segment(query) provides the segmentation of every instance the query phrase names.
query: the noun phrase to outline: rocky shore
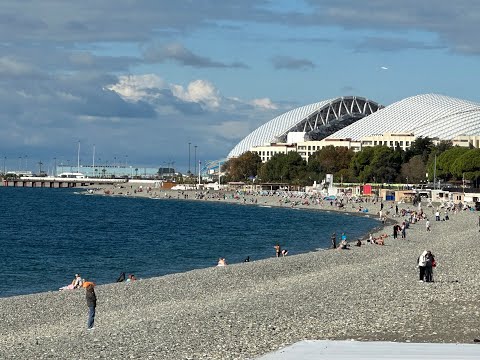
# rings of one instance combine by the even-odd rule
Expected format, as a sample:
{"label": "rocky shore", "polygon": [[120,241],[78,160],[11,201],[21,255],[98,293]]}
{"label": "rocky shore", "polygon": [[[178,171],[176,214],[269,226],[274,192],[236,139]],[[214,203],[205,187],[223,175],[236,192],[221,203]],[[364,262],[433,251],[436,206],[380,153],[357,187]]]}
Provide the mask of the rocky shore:
{"label": "rocky shore", "polygon": [[[424,222],[410,225],[406,240],[387,238],[385,246],[367,245],[346,250],[331,250],[200,270],[132,282],[96,286],[98,303],[95,331],[86,331],[87,310],[84,290],[45,293],[0,299],[0,358],[29,359],[251,359],[304,339],[329,339],[382,340],[404,342],[452,342],[469,343],[480,334],[480,306],[478,302],[480,288],[478,212],[461,212],[450,216],[450,221],[431,221],[432,231],[427,233]],[[425,248],[436,254],[438,266],[434,271],[435,283],[419,283],[416,259]],[[389,225],[383,232],[392,233]]]}

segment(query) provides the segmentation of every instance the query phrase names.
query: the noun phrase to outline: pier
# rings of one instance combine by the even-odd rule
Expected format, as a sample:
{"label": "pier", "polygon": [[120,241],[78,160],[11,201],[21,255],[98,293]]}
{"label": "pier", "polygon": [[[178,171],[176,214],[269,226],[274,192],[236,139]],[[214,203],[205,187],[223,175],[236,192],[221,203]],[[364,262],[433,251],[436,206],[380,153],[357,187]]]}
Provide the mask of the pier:
{"label": "pier", "polygon": [[88,178],[75,178],[53,177],[22,177],[18,178],[3,179],[3,186],[10,187],[29,187],[33,188],[37,187],[42,188],[69,188],[91,186],[98,184],[106,184],[125,183],[129,180],[125,179]]}

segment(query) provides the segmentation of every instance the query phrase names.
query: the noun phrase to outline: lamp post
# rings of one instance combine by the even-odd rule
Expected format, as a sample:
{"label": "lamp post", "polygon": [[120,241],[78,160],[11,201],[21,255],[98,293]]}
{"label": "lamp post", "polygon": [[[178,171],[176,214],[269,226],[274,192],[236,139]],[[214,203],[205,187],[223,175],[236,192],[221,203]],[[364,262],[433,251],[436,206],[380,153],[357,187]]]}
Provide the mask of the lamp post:
{"label": "lamp post", "polygon": [[195,167],[194,171],[195,175],[197,171],[197,162],[196,158],[197,160],[196,156],[197,150],[197,145],[195,145],[194,148],[194,161]]}
{"label": "lamp post", "polygon": [[198,172],[198,180],[199,188],[200,190],[201,178],[201,161],[199,161]]}
{"label": "lamp post", "polygon": [[218,167],[218,183],[220,187],[221,184],[221,163],[219,160]]}
{"label": "lamp post", "polygon": [[190,152],[191,144],[189,141],[188,146],[189,144],[188,163],[188,172],[189,176],[191,173],[191,169],[190,164],[191,158],[190,160],[191,156],[191,150]]}
{"label": "lamp post", "polygon": [[53,174],[55,178],[57,174],[57,163],[56,159],[57,160],[55,156],[54,158],[54,170]]}
{"label": "lamp post", "polygon": [[3,173],[5,176],[6,172],[6,161],[7,157],[5,155],[3,163]]}

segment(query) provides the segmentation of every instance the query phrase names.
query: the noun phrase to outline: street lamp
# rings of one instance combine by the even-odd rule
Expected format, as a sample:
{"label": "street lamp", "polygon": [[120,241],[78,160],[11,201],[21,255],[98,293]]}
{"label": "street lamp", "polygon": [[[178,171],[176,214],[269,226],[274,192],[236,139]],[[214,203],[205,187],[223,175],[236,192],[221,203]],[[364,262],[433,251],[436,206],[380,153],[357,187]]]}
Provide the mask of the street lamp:
{"label": "street lamp", "polygon": [[195,145],[194,148],[194,161],[195,167],[194,174],[196,174],[197,170],[197,162],[196,157],[197,149],[197,145]]}
{"label": "street lamp", "polygon": [[3,173],[5,176],[6,172],[6,161],[7,157],[5,155],[3,165]]}
{"label": "street lamp", "polygon": [[55,156],[54,158],[54,177],[56,177],[57,173],[57,163],[56,159],[57,160]]}
{"label": "street lamp", "polygon": [[218,181],[220,187],[221,184],[221,163],[219,160],[218,167]]}
{"label": "street lamp", "polygon": [[190,167],[191,159],[191,154],[190,147],[191,149],[191,144],[189,141],[188,146],[189,144],[188,163],[188,173],[190,176],[191,172],[191,165]]}

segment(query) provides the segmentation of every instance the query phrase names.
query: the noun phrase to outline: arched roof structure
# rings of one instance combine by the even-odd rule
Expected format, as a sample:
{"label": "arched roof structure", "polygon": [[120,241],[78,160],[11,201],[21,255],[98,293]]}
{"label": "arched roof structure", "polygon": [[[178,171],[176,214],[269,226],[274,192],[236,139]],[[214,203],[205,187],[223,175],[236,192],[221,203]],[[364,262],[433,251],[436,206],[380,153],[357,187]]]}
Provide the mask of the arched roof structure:
{"label": "arched roof structure", "polygon": [[480,135],[480,103],[473,102],[437,94],[424,94],[406,98],[390,105],[328,136],[329,139],[342,139],[349,138],[353,140],[360,140],[363,136],[382,135],[386,133],[412,133],[417,137],[427,137],[448,140],[460,135]]}
{"label": "arched roof structure", "polygon": [[362,97],[349,96],[325,100],[300,107],[287,112],[273,119],[262,125],[248,135],[233,148],[228,155],[228,158],[236,157],[247,151],[252,147],[275,142],[285,142],[288,132],[305,132],[311,134],[317,139],[323,138],[339,129],[379,110],[382,106],[377,103]]}

